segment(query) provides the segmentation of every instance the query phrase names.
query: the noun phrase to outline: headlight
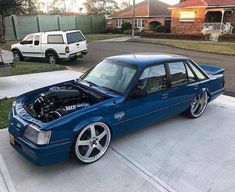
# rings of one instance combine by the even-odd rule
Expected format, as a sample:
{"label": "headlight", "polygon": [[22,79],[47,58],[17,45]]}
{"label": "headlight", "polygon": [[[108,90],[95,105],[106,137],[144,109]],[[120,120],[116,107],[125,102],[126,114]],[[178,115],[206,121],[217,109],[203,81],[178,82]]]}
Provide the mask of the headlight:
{"label": "headlight", "polygon": [[14,109],[16,105],[16,101],[14,100],[12,105],[12,109]]}
{"label": "headlight", "polygon": [[25,138],[26,138],[32,142],[39,145],[44,145],[49,144],[51,135],[51,131],[42,131],[38,129],[38,127],[32,124],[30,124],[26,129],[23,134]]}

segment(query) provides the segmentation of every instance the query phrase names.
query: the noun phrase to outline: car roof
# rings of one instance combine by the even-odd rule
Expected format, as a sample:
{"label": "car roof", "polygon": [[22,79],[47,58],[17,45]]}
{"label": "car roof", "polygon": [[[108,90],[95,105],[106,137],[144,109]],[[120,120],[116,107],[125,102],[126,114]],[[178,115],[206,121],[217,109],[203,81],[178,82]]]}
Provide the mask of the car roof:
{"label": "car roof", "polygon": [[143,67],[160,63],[175,61],[180,60],[186,60],[190,58],[184,57],[186,56],[167,54],[148,53],[136,53],[134,54],[130,54],[114,56],[106,58],[107,59],[115,61],[122,63],[127,63],[135,65],[138,65],[139,67]]}
{"label": "car roof", "polygon": [[54,31],[40,32],[28,34],[29,35],[38,35],[43,33],[48,34],[57,34],[68,33],[75,32],[79,31],[80,33],[80,30],[70,30],[66,31]]}

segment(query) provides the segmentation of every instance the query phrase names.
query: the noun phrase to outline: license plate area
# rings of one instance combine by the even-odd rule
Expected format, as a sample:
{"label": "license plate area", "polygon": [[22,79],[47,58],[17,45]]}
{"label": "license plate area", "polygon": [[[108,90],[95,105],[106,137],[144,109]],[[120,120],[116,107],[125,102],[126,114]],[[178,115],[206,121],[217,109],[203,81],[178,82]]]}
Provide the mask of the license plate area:
{"label": "license plate area", "polygon": [[13,135],[9,133],[9,139],[11,144],[15,145],[15,140]]}
{"label": "license plate area", "polygon": [[79,52],[75,54],[77,55],[75,56],[80,56],[81,54],[81,52]]}

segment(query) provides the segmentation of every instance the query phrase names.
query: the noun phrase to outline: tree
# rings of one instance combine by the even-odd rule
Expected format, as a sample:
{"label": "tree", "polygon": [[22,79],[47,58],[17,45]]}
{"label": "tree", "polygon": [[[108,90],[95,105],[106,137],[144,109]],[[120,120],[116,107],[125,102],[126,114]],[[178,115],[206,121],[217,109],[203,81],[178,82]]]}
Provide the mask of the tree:
{"label": "tree", "polygon": [[1,18],[2,30],[2,34],[3,32],[1,39],[2,39],[1,41],[5,42],[5,32],[4,21],[4,17],[12,14],[17,12],[18,10],[21,6],[21,1],[19,0],[0,0],[0,12]]}
{"label": "tree", "polygon": [[87,11],[87,14],[92,15],[99,14],[103,14],[107,15],[115,12],[119,10],[118,3],[114,0],[86,0],[86,3],[85,1],[84,5]]}
{"label": "tree", "polygon": [[21,14],[19,15],[26,14],[37,14],[37,5],[36,0],[0,0],[0,13],[2,26],[3,35],[2,36],[2,41],[5,41],[5,32],[4,21],[4,17],[13,14]]}
{"label": "tree", "polygon": [[[58,7],[61,3],[62,5],[62,2],[58,0],[54,0],[50,2],[52,3],[49,4],[49,6],[48,10],[50,14],[61,14],[62,10],[61,11]],[[64,11],[65,13],[65,10]]]}

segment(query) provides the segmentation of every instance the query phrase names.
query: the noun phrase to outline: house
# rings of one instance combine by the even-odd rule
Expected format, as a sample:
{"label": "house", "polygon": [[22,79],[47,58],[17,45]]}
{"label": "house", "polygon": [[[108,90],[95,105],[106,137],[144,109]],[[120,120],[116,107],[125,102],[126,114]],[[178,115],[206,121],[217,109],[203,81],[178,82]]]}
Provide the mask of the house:
{"label": "house", "polygon": [[[154,26],[159,25],[165,25],[169,27],[170,29],[170,13],[169,8],[168,10],[169,5],[160,1],[156,0],[145,0],[135,5],[135,28],[141,31],[142,30],[149,30],[153,28]],[[122,24],[126,22],[132,23],[132,5],[124,10],[121,11],[109,16],[107,19],[107,28],[121,28]]]}
{"label": "house", "polygon": [[185,34],[194,33],[200,33],[209,34],[213,33],[228,34],[232,33],[235,26],[235,0],[184,0],[179,3],[175,5],[170,7],[171,13],[171,33]]}

